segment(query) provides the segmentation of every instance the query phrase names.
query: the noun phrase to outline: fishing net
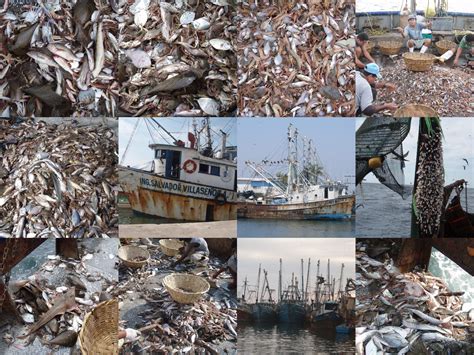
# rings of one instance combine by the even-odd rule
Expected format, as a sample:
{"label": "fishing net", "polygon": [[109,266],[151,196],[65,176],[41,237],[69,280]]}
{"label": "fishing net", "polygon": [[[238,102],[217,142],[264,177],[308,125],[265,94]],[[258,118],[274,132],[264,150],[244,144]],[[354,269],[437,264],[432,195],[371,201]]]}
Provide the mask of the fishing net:
{"label": "fishing net", "polygon": [[[406,137],[410,129],[411,118],[367,118],[357,131],[356,136],[356,183],[360,184],[364,178],[368,173],[373,172],[379,181],[390,189],[399,194],[402,198],[406,198],[410,192],[409,188],[405,186],[403,169],[405,165],[402,142]],[[380,157],[384,160],[380,167],[373,169],[369,167],[369,158]]]}

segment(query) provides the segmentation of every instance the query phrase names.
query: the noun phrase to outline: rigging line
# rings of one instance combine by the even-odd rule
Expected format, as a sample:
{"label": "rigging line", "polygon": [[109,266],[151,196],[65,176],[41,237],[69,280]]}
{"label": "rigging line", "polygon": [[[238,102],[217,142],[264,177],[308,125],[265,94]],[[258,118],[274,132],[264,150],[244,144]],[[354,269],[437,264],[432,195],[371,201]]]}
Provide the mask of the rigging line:
{"label": "rigging line", "polygon": [[141,121],[140,118],[136,118],[135,124],[126,147],[121,159],[120,164],[121,165],[123,165],[126,156],[129,148],[131,144],[132,140]]}

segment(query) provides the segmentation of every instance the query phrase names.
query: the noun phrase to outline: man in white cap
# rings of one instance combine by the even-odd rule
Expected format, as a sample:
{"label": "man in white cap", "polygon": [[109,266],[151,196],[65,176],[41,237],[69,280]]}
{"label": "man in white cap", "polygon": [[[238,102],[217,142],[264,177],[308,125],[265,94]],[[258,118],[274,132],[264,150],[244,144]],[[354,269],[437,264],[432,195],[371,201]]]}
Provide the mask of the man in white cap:
{"label": "man in white cap", "polygon": [[363,72],[356,71],[355,78],[356,76],[356,104],[357,116],[363,115],[370,116],[381,111],[386,110],[394,111],[399,107],[393,103],[375,104],[373,103],[376,98],[377,93],[376,89],[381,88],[387,88],[392,91],[396,88],[394,84],[378,81],[376,80],[381,78],[380,70],[378,65],[374,63],[370,63],[365,66]]}
{"label": "man in white cap", "polygon": [[407,45],[410,52],[413,52],[415,48],[420,49],[420,53],[425,53],[428,48],[432,43],[431,39],[427,38],[423,38],[422,31],[428,28],[426,27],[431,27],[430,23],[426,26],[417,22],[416,13],[408,16],[408,25],[403,29],[400,27],[396,28],[401,34],[403,38],[408,38]]}

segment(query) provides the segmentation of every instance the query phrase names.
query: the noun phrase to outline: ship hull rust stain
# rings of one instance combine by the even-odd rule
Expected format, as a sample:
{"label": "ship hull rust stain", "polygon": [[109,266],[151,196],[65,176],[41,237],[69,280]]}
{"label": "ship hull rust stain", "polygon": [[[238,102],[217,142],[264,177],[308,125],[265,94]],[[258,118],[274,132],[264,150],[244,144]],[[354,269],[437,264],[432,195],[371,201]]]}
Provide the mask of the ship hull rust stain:
{"label": "ship hull rust stain", "polygon": [[261,219],[275,219],[298,220],[338,219],[346,219],[351,217],[355,202],[355,196],[342,197],[332,200],[320,201],[308,203],[294,204],[269,205],[250,203],[238,203],[238,218]]}

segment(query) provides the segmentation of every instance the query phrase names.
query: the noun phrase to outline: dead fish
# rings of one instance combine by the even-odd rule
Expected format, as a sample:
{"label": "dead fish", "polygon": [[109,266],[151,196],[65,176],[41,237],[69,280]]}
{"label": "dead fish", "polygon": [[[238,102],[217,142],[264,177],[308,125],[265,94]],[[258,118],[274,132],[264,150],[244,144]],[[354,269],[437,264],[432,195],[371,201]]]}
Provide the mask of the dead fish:
{"label": "dead fish", "polygon": [[319,91],[320,93],[327,98],[331,99],[332,100],[339,100],[341,97],[341,95],[339,91],[336,87],[330,86],[324,86],[319,89]]}
{"label": "dead fish", "polygon": [[142,95],[147,95],[162,91],[172,91],[187,87],[197,78],[193,73],[183,73],[185,74],[176,75],[169,79],[165,80],[154,86],[147,87],[142,91]]}
{"label": "dead fish", "polygon": [[65,60],[72,61],[80,61],[80,58],[76,57],[72,51],[67,47],[65,45],[59,44],[54,44],[50,43],[49,45],[48,43],[47,49],[56,56],[58,56],[65,59]]}
{"label": "dead fish", "polygon": [[38,51],[30,51],[26,54],[33,59],[39,64],[50,66],[57,68],[59,68],[58,64],[49,56],[48,55]]}
{"label": "dead fish", "polygon": [[71,347],[75,345],[77,340],[78,334],[78,333],[72,330],[67,330],[65,331],[54,338],[52,340],[46,341],[47,344],[52,345],[58,345],[67,347]]}
{"label": "dead fish", "polygon": [[27,51],[30,46],[31,40],[35,31],[40,23],[37,23],[19,33],[14,44],[15,45],[9,46],[9,50],[15,54],[20,56],[26,54]]}
{"label": "dead fish", "polygon": [[99,75],[103,68],[105,59],[104,50],[104,45],[103,40],[104,42],[103,32],[102,27],[103,29],[103,24],[104,23],[100,22],[97,29],[96,44],[95,61],[94,70],[92,73],[93,76],[96,77]]}
{"label": "dead fish", "polygon": [[55,107],[59,106],[64,109],[64,112],[68,112],[70,110],[71,106],[70,102],[65,98],[59,95],[54,91],[51,88],[49,84],[44,85],[36,87],[32,87],[23,89],[24,92],[28,94],[36,97],[47,105],[51,107]]}
{"label": "dead fish", "polygon": [[68,274],[67,277],[66,276],[68,282],[78,290],[87,291],[87,288],[83,281],[79,278],[79,276],[72,274]]}
{"label": "dead fish", "polygon": [[76,25],[76,31],[75,35],[76,35],[79,41],[85,48],[89,42],[88,36],[85,32],[84,27],[85,25],[91,18],[92,13],[95,11],[95,5],[94,1],[90,0],[78,0],[76,4],[73,9],[73,19]]}

